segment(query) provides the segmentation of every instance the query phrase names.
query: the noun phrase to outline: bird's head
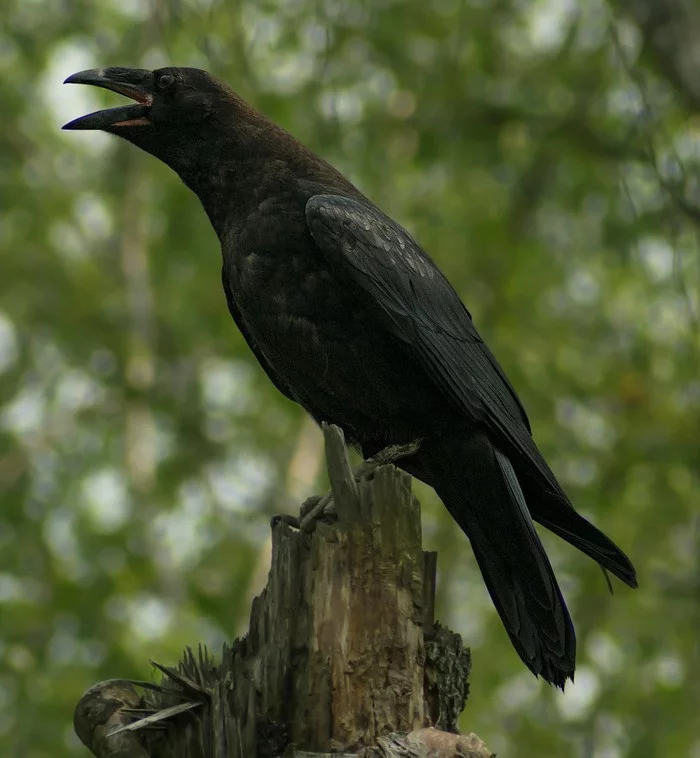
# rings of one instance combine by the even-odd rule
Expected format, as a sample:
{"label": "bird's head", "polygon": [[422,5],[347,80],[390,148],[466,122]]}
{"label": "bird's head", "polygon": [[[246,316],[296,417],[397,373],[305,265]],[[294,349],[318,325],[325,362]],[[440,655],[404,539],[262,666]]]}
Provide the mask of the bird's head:
{"label": "bird's head", "polygon": [[[225,84],[205,71],[192,68],[168,67],[152,71],[115,67],[82,71],[67,78],[64,83],[97,86],[130,97],[134,102],[85,115],[64,125],[66,130],[100,130],[122,137],[170,166],[198,196],[218,232],[222,232],[232,211],[231,192],[240,191],[244,197],[251,196],[250,187],[257,181],[267,161],[273,166],[277,176],[321,174],[339,186],[347,187],[348,183],[338,172],[305,148],[288,133],[257,112]],[[230,192],[221,192],[225,185]]]}
{"label": "bird's head", "polygon": [[67,78],[64,83],[92,85],[117,92],[132,99],[134,103],[98,111],[71,121],[62,127],[68,130],[100,130],[120,136],[167,163],[179,173],[183,167],[181,161],[201,157],[199,147],[211,146],[215,137],[232,133],[238,116],[246,117],[251,111],[226,85],[205,71],[192,68],[167,67],[152,71],[114,67],[82,71]]}

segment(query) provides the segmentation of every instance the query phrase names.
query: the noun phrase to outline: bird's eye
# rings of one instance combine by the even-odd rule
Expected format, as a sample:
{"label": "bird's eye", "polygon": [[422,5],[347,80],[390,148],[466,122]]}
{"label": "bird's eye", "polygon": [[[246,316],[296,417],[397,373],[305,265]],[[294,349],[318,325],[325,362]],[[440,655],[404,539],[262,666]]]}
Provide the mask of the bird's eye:
{"label": "bird's eye", "polygon": [[162,73],[158,78],[156,83],[158,88],[161,90],[165,90],[169,88],[173,84],[174,80],[174,76],[168,73]]}

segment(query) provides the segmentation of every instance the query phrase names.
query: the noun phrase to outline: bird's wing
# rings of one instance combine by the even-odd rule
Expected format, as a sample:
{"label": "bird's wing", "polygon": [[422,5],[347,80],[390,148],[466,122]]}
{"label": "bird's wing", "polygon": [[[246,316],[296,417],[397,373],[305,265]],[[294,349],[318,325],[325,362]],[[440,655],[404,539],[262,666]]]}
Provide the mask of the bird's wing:
{"label": "bird's wing", "polygon": [[241,313],[236,304],[227,280],[225,271],[222,267],[222,282],[230,314],[254,355],[265,372],[276,388],[284,395],[291,400],[297,402],[290,388],[274,370],[248,330]]}
{"label": "bird's wing", "polygon": [[404,229],[370,204],[343,196],[322,194],[311,197],[306,203],[306,218],[312,237],[326,258],[341,268],[368,295],[383,323],[396,337],[411,345],[422,367],[458,411],[484,428],[496,443],[530,461],[555,493],[562,491],[532,440],[528,418],[510,382],[477,331],[467,310],[452,287],[430,258]]}

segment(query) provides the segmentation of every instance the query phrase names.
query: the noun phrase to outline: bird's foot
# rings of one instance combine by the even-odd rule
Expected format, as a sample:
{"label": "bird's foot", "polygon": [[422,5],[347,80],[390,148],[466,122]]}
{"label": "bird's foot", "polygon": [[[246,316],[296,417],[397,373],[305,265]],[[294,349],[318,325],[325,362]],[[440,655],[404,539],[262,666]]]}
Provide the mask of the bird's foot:
{"label": "bird's foot", "polygon": [[271,519],[271,527],[275,527],[278,523],[283,523],[296,529],[308,532],[313,532],[318,521],[324,521],[331,522],[337,518],[332,498],[332,494],[330,491],[323,495],[319,495],[311,496],[302,503],[299,516],[288,514],[276,514]]}
{"label": "bird's foot", "polygon": [[354,468],[353,472],[357,482],[362,478],[371,479],[376,469],[382,466],[395,463],[396,461],[413,454],[419,450],[422,440],[418,439],[406,444],[390,445],[383,449]]}
{"label": "bird's foot", "polygon": [[282,513],[273,515],[270,520],[270,525],[273,529],[278,523],[283,523],[296,529],[300,529],[300,521],[299,517],[291,514]]}
{"label": "bird's foot", "polygon": [[300,530],[310,533],[313,532],[316,526],[319,521],[330,522],[337,520],[337,516],[332,496],[332,491],[329,491],[321,496],[312,496],[306,499],[301,507],[300,518]]}
{"label": "bird's foot", "polygon": [[[319,520],[330,523],[338,519],[331,490],[323,495],[312,496],[306,499],[302,505],[299,517],[286,514],[274,516],[271,522],[272,527],[281,522],[300,530],[309,533],[314,531]],[[358,482],[363,479],[371,480],[377,468],[393,463],[402,458],[417,452],[421,443],[421,439],[407,444],[388,446],[352,469],[353,479]]]}

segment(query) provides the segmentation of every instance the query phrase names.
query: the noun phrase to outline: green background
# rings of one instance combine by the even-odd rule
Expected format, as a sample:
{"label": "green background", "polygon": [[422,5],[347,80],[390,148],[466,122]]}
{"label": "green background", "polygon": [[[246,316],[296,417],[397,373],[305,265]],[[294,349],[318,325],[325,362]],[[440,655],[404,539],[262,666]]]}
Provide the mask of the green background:
{"label": "green background", "polygon": [[109,1],[2,0],[0,28],[0,754],[28,758],[86,756],[71,730],[72,709],[87,686],[110,677],[150,678],[149,658],[172,665],[186,644],[220,644],[245,630],[250,601],[263,584],[269,563],[268,518],[324,488],[319,431],[265,379],[229,317],[220,287],[218,243],[197,201],[165,166],[126,144],[102,134],[60,132],[61,123],[119,99],[108,93],[60,84],[67,75],[90,66],[204,66],[342,170],[380,206],[414,233],[453,282],[526,404],[536,438],[578,508],[621,544],[637,565],[640,587],[635,593],[617,583],[611,597],[596,565],[549,535],[544,536],[577,627],[580,650],[576,684],[563,696],[531,677],[514,653],[487,596],[469,547],[430,490],[419,485],[426,547],[440,550],[438,615],[470,643],[474,658],[472,697],[461,722],[502,756],[700,757],[699,377],[698,368],[699,80],[691,46],[700,36],[700,9],[693,3],[632,0],[618,6],[566,0],[417,0]]}

